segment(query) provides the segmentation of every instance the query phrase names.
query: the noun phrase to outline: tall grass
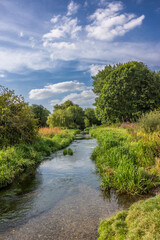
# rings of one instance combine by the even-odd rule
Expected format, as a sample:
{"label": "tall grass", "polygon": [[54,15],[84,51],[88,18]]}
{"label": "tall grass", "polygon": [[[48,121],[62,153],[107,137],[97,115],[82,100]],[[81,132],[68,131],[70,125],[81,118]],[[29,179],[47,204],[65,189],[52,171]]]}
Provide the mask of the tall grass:
{"label": "tall grass", "polygon": [[127,129],[117,128],[99,128],[91,131],[90,130],[90,134],[98,139],[98,145],[95,149],[92,154],[92,158],[95,159],[96,163],[97,172],[101,175],[102,181],[101,185],[101,189],[108,189],[112,187],[116,188],[119,192],[123,193],[136,194],[147,192],[150,188],[156,185],[159,181],[157,174],[158,172],[156,168],[156,157],[159,153],[158,147],[160,143],[156,135],[148,136],[142,133],[132,134],[132,132],[128,133]]}
{"label": "tall grass", "polygon": [[34,167],[43,160],[43,157],[49,155],[53,152],[62,148],[67,147],[74,138],[76,131],[74,130],[67,130],[59,131],[58,129],[57,133],[54,128],[54,136],[50,137],[45,137],[48,136],[48,132],[53,132],[53,130],[51,130],[51,131],[47,129],[47,133],[45,136],[37,138],[37,141],[33,144],[32,145],[26,144],[22,144],[16,145],[12,147],[4,148],[0,150],[0,188],[4,187],[13,182],[14,179],[24,171],[25,171],[25,169],[30,167]]}
{"label": "tall grass", "polygon": [[63,131],[59,128],[53,127],[55,128],[51,127],[41,127],[39,130],[39,132],[40,136],[45,137],[52,137],[56,135],[61,133]]}

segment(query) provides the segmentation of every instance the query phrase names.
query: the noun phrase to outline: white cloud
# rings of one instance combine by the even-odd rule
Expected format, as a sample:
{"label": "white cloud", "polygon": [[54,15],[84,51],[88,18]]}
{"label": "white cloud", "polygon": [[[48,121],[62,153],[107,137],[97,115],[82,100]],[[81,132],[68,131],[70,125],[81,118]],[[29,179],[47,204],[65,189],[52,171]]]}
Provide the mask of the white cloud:
{"label": "white cloud", "polygon": [[78,104],[80,106],[84,108],[89,107],[93,107],[93,103],[95,102],[95,98],[96,96],[93,92],[92,90],[85,90],[79,93],[72,93],[64,97],[62,100],[56,99],[50,101],[50,105],[53,106],[57,104],[61,104],[68,100],[71,100],[74,104]]}
{"label": "white cloud", "polygon": [[142,16],[137,18],[134,14],[128,14],[126,13],[120,14],[120,12],[123,8],[123,6],[121,2],[112,2],[114,3],[109,3],[106,8],[100,8],[95,11],[95,13],[90,16],[90,20],[93,22],[91,24],[86,26],[86,30],[88,35],[88,37],[93,38],[100,40],[104,40],[111,41],[116,37],[118,36],[122,36],[132,29],[142,24],[143,21],[145,17],[143,14]]}
{"label": "white cloud", "polygon": [[57,23],[60,17],[60,15],[57,15],[53,16],[53,17],[50,21],[50,22],[55,24],[56,23]]}
{"label": "white cloud", "polygon": [[105,65],[101,65],[93,64],[89,66],[89,71],[91,75],[91,76],[95,76],[98,72],[99,71],[103,70],[105,67]]}
{"label": "white cloud", "polygon": [[48,85],[41,89],[32,89],[29,93],[29,98],[32,99],[38,100],[42,99],[46,99],[51,97],[57,94],[65,93],[67,92],[82,91],[86,89],[85,84],[77,81],[65,81],[67,82],[62,82],[55,84]]}
{"label": "white cloud", "polygon": [[5,75],[1,73],[0,74],[0,78],[5,78]]}
{"label": "white cloud", "polygon": [[46,52],[40,51],[35,51],[27,49],[25,50],[21,49],[13,50],[15,49],[5,48],[0,48],[0,56],[1,62],[0,67],[0,71],[4,71],[13,72],[23,71],[24,69],[41,70],[46,68],[47,69],[51,68],[51,64]]}
{"label": "white cloud", "polygon": [[50,103],[51,106],[55,106],[56,104],[60,104],[61,101],[57,99],[53,99],[55,100],[51,100]]}
{"label": "white cloud", "polygon": [[20,37],[23,37],[24,35],[25,34],[21,31],[19,34]]}
{"label": "white cloud", "polygon": [[56,22],[56,23],[49,33],[47,33],[43,35],[44,43],[51,41],[55,41],[57,39],[70,37],[68,38],[76,38],[79,31],[81,31],[82,27],[78,25],[78,19],[76,18],[72,18],[64,16],[64,17],[61,18],[60,21]]}
{"label": "white cloud", "polygon": [[68,9],[67,16],[72,16],[70,15],[76,14],[79,8],[79,5],[77,4],[72,0],[68,6]]}
{"label": "white cloud", "polygon": [[94,94],[92,90],[84,90],[86,91],[82,91],[81,93],[72,93],[64,98],[63,98],[62,102],[64,102],[68,100],[70,100],[74,103],[84,107],[91,106],[92,106],[95,101],[95,99],[96,95]]}

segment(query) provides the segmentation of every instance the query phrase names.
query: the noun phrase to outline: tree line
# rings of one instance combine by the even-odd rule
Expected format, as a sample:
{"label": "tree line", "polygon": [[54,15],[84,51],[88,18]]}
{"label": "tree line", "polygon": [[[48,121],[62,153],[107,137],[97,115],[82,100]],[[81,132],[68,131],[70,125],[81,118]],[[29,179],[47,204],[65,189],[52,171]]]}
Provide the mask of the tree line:
{"label": "tree line", "polygon": [[36,139],[38,135],[38,128],[47,126],[54,127],[74,128],[83,129],[98,123],[95,113],[94,109],[90,108],[84,110],[76,104],[72,103],[71,101],[67,101],[60,105],[55,105],[53,114],[41,105],[34,104],[30,107],[25,101],[23,97],[16,95],[14,91],[6,88],[0,85],[0,146],[7,146],[22,143],[33,143]]}
{"label": "tree line", "polygon": [[46,126],[54,127],[75,128],[81,129],[102,123],[103,124],[107,124],[119,122],[132,122],[137,121],[137,119],[145,113],[156,109],[160,109],[160,72],[151,71],[144,63],[133,61],[124,64],[108,65],[94,77],[93,75],[93,91],[97,96],[95,100],[95,110],[92,108],[88,108],[84,110],[78,105],[69,100],[62,104],[54,106],[54,111],[51,113],[41,105],[34,104],[30,107],[24,100],[23,96],[17,96],[14,91],[7,89],[0,85],[0,145],[5,146],[24,142],[33,143],[38,135],[38,128]]}

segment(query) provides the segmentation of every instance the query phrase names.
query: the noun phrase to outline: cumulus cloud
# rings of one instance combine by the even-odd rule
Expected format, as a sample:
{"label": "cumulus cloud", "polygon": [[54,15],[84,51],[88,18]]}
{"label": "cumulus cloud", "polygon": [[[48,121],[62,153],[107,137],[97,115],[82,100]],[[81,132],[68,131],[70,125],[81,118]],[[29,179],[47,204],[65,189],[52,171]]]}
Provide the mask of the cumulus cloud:
{"label": "cumulus cloud", "polygon": [[61,100],[55,99],[50,101],[51,106],[53,106],[57,104],[61,104],[68,100],[70,100],[75,104],[77,104],[81,106],[82,107],[93,107],[93,103],[95,102],[95,98],[96,96],[91,89],[89,90],[85,90],[79,93],[72,93],[66,96]]}
{"label": "cumulus cloud", "polygon": [[86,28],[87,33],[89,38],[94,38],[99,40],[103,40],[112,41],[115,37],[124,35],[129,31],[134,28],[142,24],[143,21],[145,17],[144,15],[137,17],[133,14],[129,14],[125,13],[121,14],[120,12],[123,8],[123,4],[120,2],[112,2],[114,3],[109,3],[106,8],[100,8],[95,11],[95,13],[90,16],[90,18],[91,24],[87,25]]}
{"label": "cumulus cloud", "polygon": [[69,3],[67,10],[68,8],[67,16],[69,16],[77,13],[78,9],[79,9],[79,5],[73,1],[71,1],[70,4]]}
{"label": "cumulus cloud", "polygon": [[29,93],[29,98],[32,99],[38,100],[42,99],[46,99],[51,97],[57,94],[59,94],[69,92],[82,91],[86,89],[85,84],[77,81],[65,81],[67,82],[62,82],[55,84],[48,85],[41,89],[32,89]]}
{"label": "cumulus cloud", "polygon": [[84,106],[85,107],[89,105],[91,106],[95,102],[95,98],[96,96],[93,92],[92,90],[86,90],[84,91],[80,92],[82,93],[72,93],[68,95],[64,98],[63,98],[62,102],[64,102],[68,100],[71,100],[72,102],[81,106]]}

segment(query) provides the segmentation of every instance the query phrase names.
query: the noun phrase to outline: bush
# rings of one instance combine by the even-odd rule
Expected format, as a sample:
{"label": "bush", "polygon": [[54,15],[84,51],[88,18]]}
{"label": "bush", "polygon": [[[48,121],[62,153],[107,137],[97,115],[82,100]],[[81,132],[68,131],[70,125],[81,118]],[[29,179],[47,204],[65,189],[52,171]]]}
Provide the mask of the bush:
{"label": "bush", "polygon": [[64,149],[63,151],[63,155],[67,155],[67,149]]}
{"label": "bush", "polygon": [[155,110],[157,111],[152,111],[143,115],[142,116],[139,120],[138,122],[140,127],[143,128],[146,133],[152,132],[156,131],[160,129],[160,111],[159,111]]}
{"label": "bush", "polygon": [[37,122],[34,118],[30,108],[27,103],[26,104],[22,96],[19,96],[15,95],[14,91],[11,91],[4,87],[0,86],[0,143],[2,146],[6,146],[11,145],[22,143],[32,143],[36,141],[38,130],[37,126]]}
{"label": "bush", "polygon": [[68,151],[68,155],[73,155],[73,152],[71,148],[69,148]]}

